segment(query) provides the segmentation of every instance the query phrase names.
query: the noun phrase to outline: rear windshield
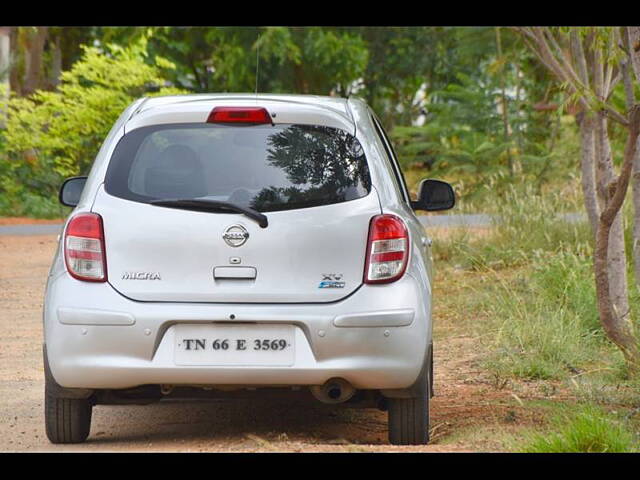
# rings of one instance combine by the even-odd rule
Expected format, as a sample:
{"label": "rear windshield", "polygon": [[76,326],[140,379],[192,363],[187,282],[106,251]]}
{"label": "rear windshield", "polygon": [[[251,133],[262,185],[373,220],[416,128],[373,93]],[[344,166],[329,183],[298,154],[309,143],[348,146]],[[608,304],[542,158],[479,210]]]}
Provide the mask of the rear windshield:
{"label": "rear windshield", "polygon": [[107,172],[105,187],[109,194],[122,198],[147,203],[155,200],[203,198],[232,202],[264,212],[310,207],[345,202],[366,196],[371,190],[370,175],[362,147],[356,138],[344,131],[329,127],[291,124],[285,125],[236,126],[203,124],[168,124],[139,128],[125,135],[117,145]]}

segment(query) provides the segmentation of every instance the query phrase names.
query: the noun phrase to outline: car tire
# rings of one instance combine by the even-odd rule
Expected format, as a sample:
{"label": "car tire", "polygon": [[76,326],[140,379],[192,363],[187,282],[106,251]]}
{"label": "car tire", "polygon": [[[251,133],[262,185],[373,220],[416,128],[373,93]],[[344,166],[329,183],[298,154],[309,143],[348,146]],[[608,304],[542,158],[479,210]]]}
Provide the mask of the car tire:
{"label": "car tire", "polygon": [[85,441],[89,435],[89,431],[91,428],[91,414],[92,406],[89,399],[73,398],[59,398],[45,392],[44,409],[44,414],[47,437],[51,443],[81,443]]}
{"label": "car tire", "polygon": [[45,417],[46,435],[51,442],[55,444],[78,443],[84,442],[87,438],[89,434],[92,414],[92,406],[89,399],[82,399],[60,398],[45,392]]}
{"label": "car tire", "polygon": [[417,396],[410,398],[392,398],[388,399],[388,424],[389,442],[394,445],[423,445],[429,443],[429,424],[430,382],[428,373],[420,383],[420,387]]}
{"label": "car tire", "polygon": [[91,398],[69,398],[60,396],[60,389],[51,374],[48,362],[46,347],[43,347],[43,357],[45,373],[45,397],[44,405],[45,429],[48,439],[54,444],[77,443],[84,442],[89,436],[93,404]]}

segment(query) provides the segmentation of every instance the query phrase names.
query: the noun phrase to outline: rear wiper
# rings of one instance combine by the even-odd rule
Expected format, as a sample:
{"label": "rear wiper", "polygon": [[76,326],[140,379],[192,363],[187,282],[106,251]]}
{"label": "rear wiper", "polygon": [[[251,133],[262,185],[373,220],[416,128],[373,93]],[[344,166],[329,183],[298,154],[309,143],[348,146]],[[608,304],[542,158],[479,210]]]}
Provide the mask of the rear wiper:
{"label": "rear wiper", "polygon": [[151,205],[185,209],[194,209],[213,212],[215,211],[226,210],[241,213],[254,220],[258,223],[261,228],[265,228],[269,225],[267,216],[251,208],[229,202],[199,198],[192,199],[173,199],[157,200],[150,202]]}

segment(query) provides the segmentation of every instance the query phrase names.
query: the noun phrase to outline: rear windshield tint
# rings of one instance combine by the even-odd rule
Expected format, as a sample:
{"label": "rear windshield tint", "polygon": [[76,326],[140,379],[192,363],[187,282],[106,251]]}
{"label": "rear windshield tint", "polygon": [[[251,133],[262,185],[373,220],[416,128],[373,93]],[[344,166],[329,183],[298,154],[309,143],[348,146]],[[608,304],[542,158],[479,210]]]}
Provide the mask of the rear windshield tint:
{"label": "rear windshield tint", "polygon": [[362,147],[356,138],[344,131],[329,127],[291,124],[285,125],[236,126],[203,124],[168,124],[139,128],[125,135],[117,145],[108,168],[105,184],[106,191],[114,196],[144,203],[162,199],[208,198],[236,203],[264,212],[310,207],[345,202],[366,196],[371,190],[370,175]]}

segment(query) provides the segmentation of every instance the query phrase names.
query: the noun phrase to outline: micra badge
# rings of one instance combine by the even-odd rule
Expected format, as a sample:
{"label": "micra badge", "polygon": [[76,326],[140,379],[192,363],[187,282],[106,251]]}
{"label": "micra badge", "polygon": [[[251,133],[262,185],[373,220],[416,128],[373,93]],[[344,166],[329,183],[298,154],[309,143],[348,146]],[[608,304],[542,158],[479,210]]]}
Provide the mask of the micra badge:
{"label": "micra badge", "polygon": [[124,272],[122,276],[122,280],[161,280],[160,274],[157,272]]}

